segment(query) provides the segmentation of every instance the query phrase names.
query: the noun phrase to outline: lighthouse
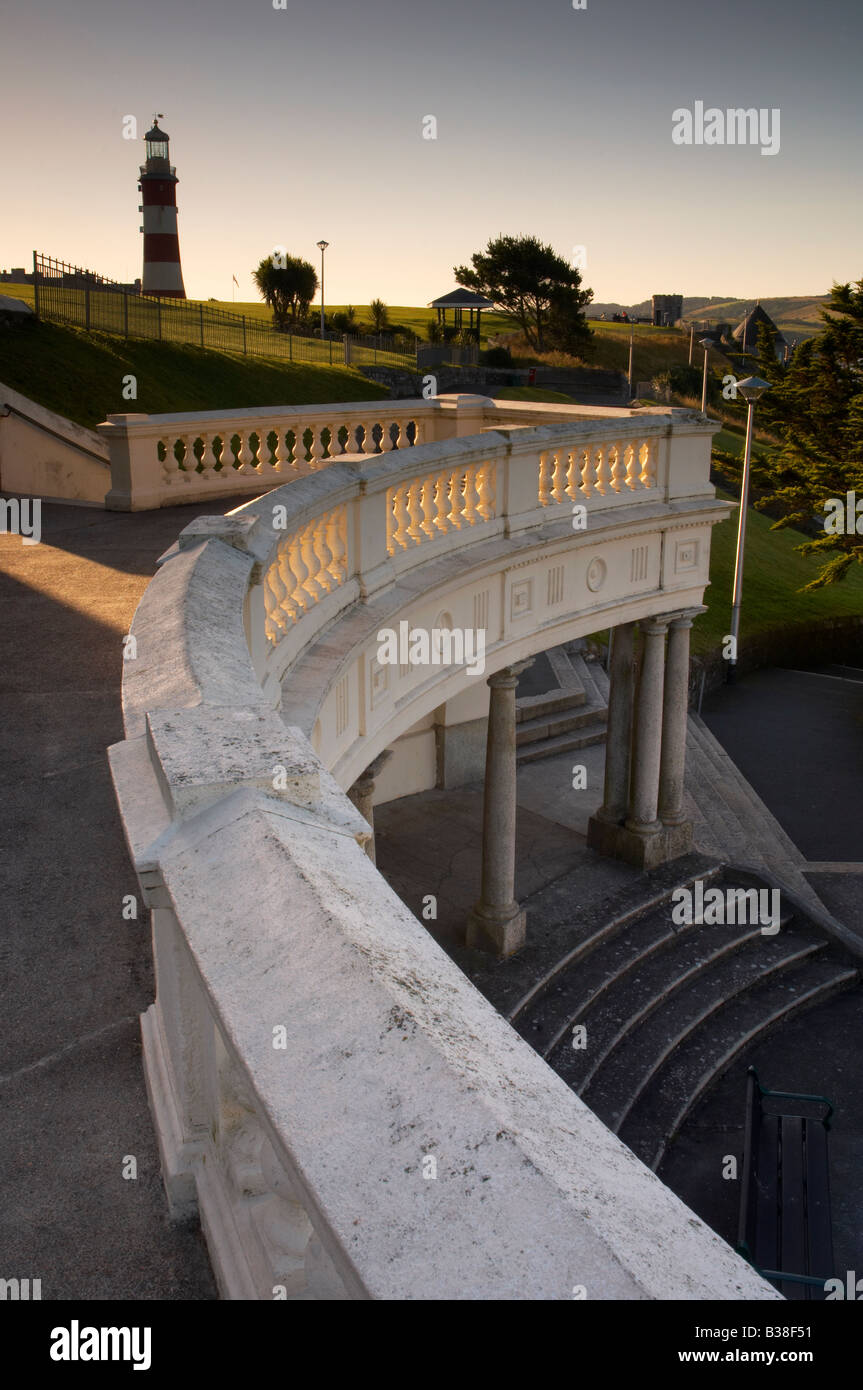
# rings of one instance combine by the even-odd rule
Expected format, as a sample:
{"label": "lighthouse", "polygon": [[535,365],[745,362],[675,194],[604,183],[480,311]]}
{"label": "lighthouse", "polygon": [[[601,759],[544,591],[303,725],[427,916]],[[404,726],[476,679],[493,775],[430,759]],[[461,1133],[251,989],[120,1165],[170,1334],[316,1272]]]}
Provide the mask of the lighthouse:
{"label": "lighthouse", "polygon": [[139,190],[142,194],[143,225],[141,229],[144,235],[142,294],[185,299],[177,230],[176,186],[178,179],[169,159],[169,137],[154,118],[154,126],[145,134],[146,160],[140,168]]}

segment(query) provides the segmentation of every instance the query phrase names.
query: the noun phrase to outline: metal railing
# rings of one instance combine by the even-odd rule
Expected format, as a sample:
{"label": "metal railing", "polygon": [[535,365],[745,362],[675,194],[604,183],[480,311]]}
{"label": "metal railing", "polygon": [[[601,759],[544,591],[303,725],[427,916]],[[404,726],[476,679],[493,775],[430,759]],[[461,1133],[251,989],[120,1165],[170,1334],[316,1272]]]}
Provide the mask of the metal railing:
{"label": "metal railing", "polygon": [[372,338],[344,337],[320,339],[279,331],[260,317],[232,314],[215,306],[176,299],[142,295],[106,277],[34,251],[34,306],[37,317],[126,338],[159,340],[244,355],[323,365],[386,365],[416,370],[416,350],[399,350],[394,340],[380,334]]}

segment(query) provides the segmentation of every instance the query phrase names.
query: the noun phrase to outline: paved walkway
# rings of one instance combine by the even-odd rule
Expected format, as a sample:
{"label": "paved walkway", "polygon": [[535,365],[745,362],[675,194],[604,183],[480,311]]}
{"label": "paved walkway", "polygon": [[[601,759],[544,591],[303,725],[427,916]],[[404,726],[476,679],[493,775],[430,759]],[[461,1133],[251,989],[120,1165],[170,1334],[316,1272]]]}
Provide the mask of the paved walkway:
{"label": "paved walkway", "polygon": [[[25,547],[19,538],[0,534],[0,748],[5,784],[0,815],[0,1018],[0,1108],[0,1277],[41,1278],[43,1299],[211,1299],[217,1296],[200,1231],[169,1223],[141,1065],[138,1015],[154,998],[148,925],[122,919],[122,898],[139,892],[121,832],[104,750],[123,736],[120,708],[122,639],[158,558],[192,517],[215,510],[213,504],[130,515],[46,503],[42,508],[43,543]],[[123,1179],[126,1155],[137,1160],[137,1179]]]}

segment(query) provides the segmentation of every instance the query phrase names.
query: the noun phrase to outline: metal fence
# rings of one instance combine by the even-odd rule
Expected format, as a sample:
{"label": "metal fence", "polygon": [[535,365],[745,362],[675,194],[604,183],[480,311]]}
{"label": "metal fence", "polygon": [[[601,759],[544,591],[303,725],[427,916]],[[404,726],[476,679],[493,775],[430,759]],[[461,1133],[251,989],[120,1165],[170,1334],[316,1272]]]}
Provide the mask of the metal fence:
{"label": "metal fence", "polygon": [[338,365],[385,365],[416,371],[416,345],[408,352],[389,336],[357,337],[339,336],[320,339],[278,330],[261,318],[233,314],[206,304],[143,295],[95,273],[34,251],[34,297],[37,317],[129,338],[189,344],[225,352],[296,362]]}

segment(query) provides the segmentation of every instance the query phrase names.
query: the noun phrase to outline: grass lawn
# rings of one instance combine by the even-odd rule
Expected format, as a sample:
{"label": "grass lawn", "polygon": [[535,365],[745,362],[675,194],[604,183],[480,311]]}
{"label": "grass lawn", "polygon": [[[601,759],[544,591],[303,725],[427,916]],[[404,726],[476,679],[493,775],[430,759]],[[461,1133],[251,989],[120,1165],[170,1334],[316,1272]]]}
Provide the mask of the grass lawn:
{"label": "grass lawn", "polygon": [[32,307],[34,303],[34,289],[32,285],[24,284],[14,284],[0,283],[0,295],[4,295],[11,298],[22,300],[27,303]]}
{"label": "grass lawn", "polygon": [[[748,511],[741,626],[741,644],[755,634],[823,618],[863,614],[863,567],[855,566],[842,582],[806,594],[797,590],[814,578],[819,568],[817,557],[802,557],[795,549],[806,538],[793,530],[772,531],[770,519],[752,508]],[[693,652],[702,655],[719,648],[729,630],[737,536],[738,514],[736,506],[728,519],[715,526],[712,532],[710,570],[711,581],[703,599],[709,610],[695,621],[692,638]],[[733,499],[718,490],[718,495],[729,501]]]}
{"label": "grass lawn", "polygon": [[540,403],[554,403],[577,404],[571,396],[558,392],[537,387],[529,387],[506,387],[494,388],[494,399]]}
{"label": "grass lawn", "polygon": [[[25,328],[0,331],[0,381],[78,423],[92,428],[110,413],[151,413],[380,399],[389,393],[382,387],[350,368],[287,363],[261,358],[248,358],[191,346],[144,340],[128,340],[42,322]],[[123,378],[131,374],[137,378],[137,400],[123,400]]]}

